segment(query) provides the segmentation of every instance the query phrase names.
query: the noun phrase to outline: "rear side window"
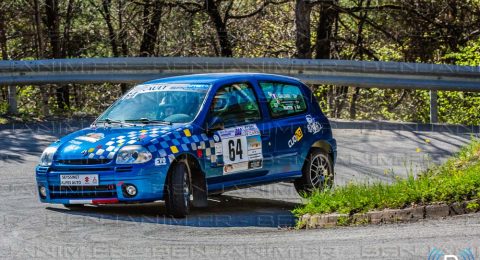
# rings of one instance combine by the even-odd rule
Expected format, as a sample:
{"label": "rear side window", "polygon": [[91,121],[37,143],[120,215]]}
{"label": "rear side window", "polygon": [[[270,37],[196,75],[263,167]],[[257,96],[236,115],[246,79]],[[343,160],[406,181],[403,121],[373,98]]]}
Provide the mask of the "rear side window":
{"label": "rear side window", "polygon": [[284,117],[301,113],[306,112],[307,108],[306,102],[300,89],[298,86],[280,83],[272,82],[260,82],[261,88],[267,100],[270,112],[272,117],[276,118],[280,117]]}

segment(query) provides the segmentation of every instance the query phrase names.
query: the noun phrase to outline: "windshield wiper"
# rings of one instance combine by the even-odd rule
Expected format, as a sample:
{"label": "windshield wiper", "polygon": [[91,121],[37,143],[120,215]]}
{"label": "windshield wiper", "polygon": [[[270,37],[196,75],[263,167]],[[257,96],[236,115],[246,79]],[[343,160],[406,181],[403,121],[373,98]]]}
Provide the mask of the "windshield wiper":
{"label": "windshield wiper", "polygon": [[125,122],[137,122],[145,124],[159,124],[172,125],[172,122],[159,120],[153,120],[146,118],[142,118],[138,119],[133,119],[125,120]]}
{"label": "windshield wiper", "polygon": [[105,118],[107,119],[97,121],[96,123],[105,123],[110,124],[115,123],[123,125],[124,124],[129,125],[133,125],[133,124],[125,122],[125,121],[118,120],[114,120],[109,118]]}

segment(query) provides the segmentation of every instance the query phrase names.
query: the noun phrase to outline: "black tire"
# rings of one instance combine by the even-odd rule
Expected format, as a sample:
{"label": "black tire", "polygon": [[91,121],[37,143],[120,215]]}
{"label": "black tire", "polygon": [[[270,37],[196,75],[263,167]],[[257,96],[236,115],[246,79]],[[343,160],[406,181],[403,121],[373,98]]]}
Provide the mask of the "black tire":
{"label": "black tire", "polygon": [[85,205],[83,204],[63,204],[66,208],[74,210],[75,209],[80,209],[85,207]]}
{"label": "black tire", "polygon": [[191,196],[190,171],[188,166],[185,162],[181,161],[176,163],[172,166],[166,187],[166,195],[165,202],[168,215],[178,218],[182,218],[188,215],[190,211],[191,201]]}
{"label": "black tire", "polygon": [[316,190],[320,190],[321,191],[327,188],[332,188],[334,181],[335,174],[334,173],[333,164],[331,156],[325,152],[319,149],[313,149],[307,157],[305,161],[304,165],[302,169],[302,177],[294,181],[294,185],[296,190],[300,195],[309,194]]}

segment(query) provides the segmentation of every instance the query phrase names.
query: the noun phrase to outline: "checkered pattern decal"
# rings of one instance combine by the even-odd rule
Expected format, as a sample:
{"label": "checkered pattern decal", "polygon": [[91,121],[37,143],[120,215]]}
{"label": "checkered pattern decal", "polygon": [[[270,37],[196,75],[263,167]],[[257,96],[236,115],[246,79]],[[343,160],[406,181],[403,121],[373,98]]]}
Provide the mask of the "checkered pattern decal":
{"label": "checkered pattern decal", "polygon": [[212,161],[212,163],[216,162],[215,147],[215,142],[209,139],[206,134],[196,135],[192,135],[190,128],[180,128],[173,130],[167,126],[163,128],[154,128],[128,132],[128,135],[122,135],[112,138],[103,145],[99,145],[88,150],[88,159],[112,159],[121,147],[125,145],[139,144],[144,138],[147,149],[153,154],[158,153],[159,157],[168,157],[170,162],[174,160],[177,154],[183,152],[193,152],[198,155],[197,150],[202,150],[201,154]]}

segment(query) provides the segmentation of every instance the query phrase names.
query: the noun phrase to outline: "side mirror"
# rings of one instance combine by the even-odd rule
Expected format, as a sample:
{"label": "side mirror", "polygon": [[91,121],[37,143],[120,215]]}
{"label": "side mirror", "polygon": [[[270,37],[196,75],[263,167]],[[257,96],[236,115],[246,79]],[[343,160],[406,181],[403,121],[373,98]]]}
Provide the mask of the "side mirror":
{"label": "side mirror", "polygon": [[213,117],[207,121],[206,128],[206,133],[209,134],[213,134],[214,131],[223,130],[224,128],[224,124],[223,120],[219,117]]}

